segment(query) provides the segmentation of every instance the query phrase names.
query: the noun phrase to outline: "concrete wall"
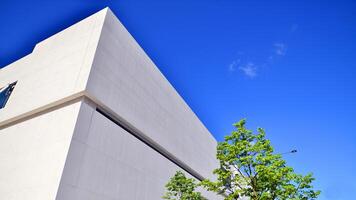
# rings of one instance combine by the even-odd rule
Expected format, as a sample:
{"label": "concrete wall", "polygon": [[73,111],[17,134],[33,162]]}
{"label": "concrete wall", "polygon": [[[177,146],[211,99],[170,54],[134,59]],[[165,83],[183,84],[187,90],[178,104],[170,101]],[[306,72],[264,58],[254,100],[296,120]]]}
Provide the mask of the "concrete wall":
{"label": "concrete wall", "polygon": [[55,199],[56,194],[58,189],[66,158],[76,122],[79,113],[80,103],[74,103],[74,104],[40,115],[1,130],[0,137],[0,199],[5,200],[45,200]]}
{"label": "concrete wall", "polygon": [[0,69],[0,88],[15,81],[18,81],[16,86],[5,108],[0,110],[0,126],[16,119],[33,113],[38,109],[57,101],[65,101],[67,97],[76,94],[85,90],[88,78],[95,52],[106,13],[105,9],[93,15],[64,30],[37,44],[33,52],[27,56],[9,65],[4,68]]}
{"label": "concrete wall", "polygon": [[[12,200],[39,199],[55,199],[68,150],[79,110],[79,104],[62,107],[69,102],[71,96],[79,96],[85,89],[101,30],[107,10],[103,10],[43,41],[37,45],[32,53],[0,70],[0,88],[11,82],[17,81],[15,88],[6,105],[0,112],[0,199]],[[53,108],[60,105],[61,109]]]}
{"label": "concrete wall", "polygon": [[[109,9],[105,9],[38,44],[30,55],[0,70],[0,87],[12,82],[18,81],[16,86],[5,108],[0,110],[0,199],[54,199],[57,194],[57,199],[158,199],[163,195],[164,185],[177,169],[183,166],[187,166],[201,177],[212,178],[211,170],[218,166],[215,157],[216,141],[184,101]],[[97,106],[123,122],[160,150],[152,148],[106,118],[95,110]],[[74,103],[84,98],[89,100],[85,102]],[[163,156],[162,152],[168,153],[171,157]]]}
{"label": "concrete wall", "polygon": [[93,64],[88,83],[87,90],[88,95],[107,108],[114,114],[126,121],[131,126],[139,130],[146,136],[175,156],[180,160],[195,170],[204,177],[211,177],[211,170],[218,166],[215,158],[216,146],[216,141],[213,137],[171,85],[110,10],[109,10],[106,16]]}
{"label": "concrete wall", "polygon": [[[84,199],[89,200],[152,200],[161,199],[164,193],[165,185],[173,174],[178,170],[182,170],[169,160],[132,135],[97,111],[96,112],[94,107],[83,102],[80,112],[68,155],[59,190],[57,200],[80,200]],[[212,200],[217,197],[207,193],[203,193]]]}

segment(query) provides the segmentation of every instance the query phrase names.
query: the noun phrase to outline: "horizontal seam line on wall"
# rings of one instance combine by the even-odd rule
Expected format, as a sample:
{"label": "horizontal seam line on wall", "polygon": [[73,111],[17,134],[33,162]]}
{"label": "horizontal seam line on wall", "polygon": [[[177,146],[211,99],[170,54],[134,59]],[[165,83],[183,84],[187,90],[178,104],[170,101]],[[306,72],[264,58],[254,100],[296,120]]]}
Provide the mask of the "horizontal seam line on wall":
{"label": "horizontal seam line on wall", "polygon": [[116,119],[102,109],[97,107],[96,111],[101,114],[112,122],[117,125],[136,138],[161,155],[182,169],[200,181],[204,180],[204,178],[199,174],[182,162],[177,160],[177,159],[172,158],[173,156],[169,153],[161,148],[162,147],[156,147],[158,146],[157,144],[153,144],[142,137],[141,134],[137,133],[130,128],[122,122],[119,121],[121,120]]}
{"label": "horizontal seam line on wall", "polygon": [[93,103],[94,109],[114,123],[116,124],[132,135],[139,140],[163,156],[182,169],[192,176],[201,181],[205,179],[204,177],[197,172],[182,161],[169,152],[143,133],[133,126],[126,123],[119,119],[119,117],[115,117],[111,112],[104,108],[104,106],[94,98],[93,98],[84,91],[83,91],[54,102],[45,105],[32,111],[27,112],[16,117],[11,118],[0,123],[0,130],[2,130],[28,120],[61,108],[72,104],[84,99],[86,99]]}

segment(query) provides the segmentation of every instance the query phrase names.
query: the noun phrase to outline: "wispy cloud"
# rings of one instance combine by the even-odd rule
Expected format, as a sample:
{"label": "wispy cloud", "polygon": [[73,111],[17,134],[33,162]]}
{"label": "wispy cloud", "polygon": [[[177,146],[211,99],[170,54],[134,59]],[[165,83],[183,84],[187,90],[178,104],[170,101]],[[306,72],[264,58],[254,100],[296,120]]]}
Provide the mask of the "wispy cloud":
{"label": "wispy cloud", "polygon": [[280,56],[284,56],[285,55],[287,50],[287,46],[283,43],[274,43],[274,45],[273,45],[275,50],[275,54]]}
{"label": "wispy cloud", "polygon": [[257,69],[258,69],[257,65],[252,62],[241,62],[241,59],[237,59],[233,61],[228,65],[228,71],[230,72],[234,72],[238,69],[240,71],[246,76],[250,78],[253,78],[257,76]]}
{"label": "wispy cloud", "polygon": [[245,75],[250,78],[253,78],[257,76],[257,67],[254,63],[250,62],[244,65],[239,67],[238,69],[242,71],[244,74]]}
{"label": "wispy cloud", "polygon": [[247,77],[252,79],[258,76],[259,71],[267,66],[269,66],[273,64],[280,57],[282,57],[286,55],[287,51],[287,45],[281,42],[277,42],[272,44],[272,52],[263,59],[259,60],[259,62],[255,60],[248,59],[246,59],[250,57],[249,55],[245,55],[245,53],[239,52],[237,54],[237,58],[230,63],[227,67],[228,67],[228,71],[232,73],[238,70],[240,72]]}
{"label": "wispy cloud", "polygon": [[235,71],[237,66],[240,64],[241,60],[240,59],[236,59],[238,60],[235,60],[231,63],[229,64],[228,69],[231,73],[232,72]]}

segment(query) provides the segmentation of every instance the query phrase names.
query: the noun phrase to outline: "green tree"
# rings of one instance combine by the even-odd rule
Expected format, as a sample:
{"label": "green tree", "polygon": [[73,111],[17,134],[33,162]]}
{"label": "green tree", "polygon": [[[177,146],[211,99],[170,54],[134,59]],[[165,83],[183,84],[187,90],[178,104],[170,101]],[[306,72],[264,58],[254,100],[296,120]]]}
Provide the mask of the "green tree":
{"label": "green tree", "polygon": [[183,172],[179,171],[178,170],[175,174],[166,185],[166,189],[167,191],[163,197],[163,199],[172,200],[202,200],[206,199],[201,195],[201,193],[195,191],[198,185],[195,180],[195,179],[191,178],[187,178]]}
{"label": "green tree", "polygon": [[233,125],[237,128],[230,135],[226,136],[224,142],[219,143],[217,147],[217,158],[220,163],[220,167],[213,172],[217,177],[216,181],[204,180],[201,184],[210,191],[216,192],[225,196],[225,200],[235,200],[244,197],[253,200],[302,200],[315,199],[319,195],[320,191],[314,191],[311,184],[314,179],[311,174],[304,176],[295,173],[292,167],[288,167],[280,154],[275,154],[272,146],[269,140],[265,138],[265,133],[263,129],[259,128],[257,134],[245,128],[245,119]]}

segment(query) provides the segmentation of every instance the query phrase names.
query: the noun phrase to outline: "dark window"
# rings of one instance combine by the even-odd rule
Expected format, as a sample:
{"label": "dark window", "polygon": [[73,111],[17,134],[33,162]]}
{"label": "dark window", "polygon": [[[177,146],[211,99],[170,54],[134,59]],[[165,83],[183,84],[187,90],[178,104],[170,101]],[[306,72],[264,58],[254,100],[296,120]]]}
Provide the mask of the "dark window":
{"label": "dark window", "polygon": [[6,104],[16,84],[16,82],[12,83],[7,85],[7,86],[0,88],[0,109],[5,107]]}

